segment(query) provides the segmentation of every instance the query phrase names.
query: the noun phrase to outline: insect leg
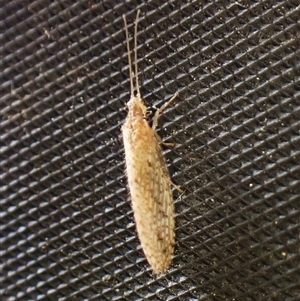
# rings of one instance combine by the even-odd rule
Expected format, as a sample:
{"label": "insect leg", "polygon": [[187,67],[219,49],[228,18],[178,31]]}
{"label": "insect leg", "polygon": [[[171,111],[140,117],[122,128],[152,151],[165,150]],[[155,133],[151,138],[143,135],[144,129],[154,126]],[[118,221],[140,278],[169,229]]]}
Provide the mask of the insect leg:
{"label": "insect leg", "polygon": [[175,184],[170,180],[171,185],[178,191],[182,194],[185,192],[180,188],[181,187]]}
{"label": "insect leg", "polygon": [[154,132],[158,143],[161,145],[163,145],[167,147],[173,147],[177,144],[170,142],[163,142],[161,138],[158,134],[157,132]]}
{"label": "insect leg", "polygon": [[152,129],[154,129],[155,130],[157,126],[158,122],[158,120],[159,116],[164,109],[178,96],[178,92],[177,92],[169,99],[171,100],[169,100],[162,105],[155,113],[153,120]]}

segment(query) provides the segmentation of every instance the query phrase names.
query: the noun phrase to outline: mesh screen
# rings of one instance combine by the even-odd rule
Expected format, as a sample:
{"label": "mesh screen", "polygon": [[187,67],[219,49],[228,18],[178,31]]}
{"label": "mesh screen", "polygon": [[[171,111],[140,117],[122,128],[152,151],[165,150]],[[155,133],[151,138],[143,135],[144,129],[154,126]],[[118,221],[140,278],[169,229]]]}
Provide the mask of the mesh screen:
{"label": "mesh screen", "polygon": [[[299,300],[300,290],[300,83],[299,1],[107,1],[24,1],[18,0],[1,2],[1,247],[0,296],[3,301],[26,300],[236,300]],[[164,150],[173,181],[184,189],[184,196],[174,192],[176,216],[176,242],[174,259],[167,273],[155,277],[145,258],[137,237],[124,171],[124,157],[120,129],[127,113],[125,105],[130,96],[124,27],[122,14],[126,14],[132,41],[133,23],[138,7],[141,11],[138,39],[139,70],[142,93],[148,106],[158,107],[176,91],[181,95],[161,116],[158,131],[163,140],[175,142],[174,148]]]}

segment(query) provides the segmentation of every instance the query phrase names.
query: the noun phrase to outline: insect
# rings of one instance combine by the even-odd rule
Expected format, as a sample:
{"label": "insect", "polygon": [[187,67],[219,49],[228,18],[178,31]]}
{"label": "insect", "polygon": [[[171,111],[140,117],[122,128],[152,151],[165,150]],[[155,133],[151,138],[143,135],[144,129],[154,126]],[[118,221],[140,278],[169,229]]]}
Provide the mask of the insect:
{"label": "insect", "polygon": [[[140,93],[138,78],[137,55],[137,28],[140,10],[138,10],[135,23],[134,32],[134,76],[133,74],[129,41],[128,28],[125,15],[123,15],[126,37],[130,82],[130,99],[127,103],[128,111],[127,117],[122,127],[122,131],[125,153],[126,172],[128,180],[128,184],[138,235],[145,255],[155,274],[165,272],[170,265],[174,249],[175,236],[174,229],[174,205],[172,191],[171,187],[172,185],[182,192],[180,188],[172,183],[167,166],[166,162],[163,156],[161,145],[163,143],[156,131],[159,116],[164,109],[179,95],[176,93],[163,105],[156,111],[153,119],[152,128],[147,121],[147,109]],[[136,94],[135,93],[134,80],[135,78]]]}

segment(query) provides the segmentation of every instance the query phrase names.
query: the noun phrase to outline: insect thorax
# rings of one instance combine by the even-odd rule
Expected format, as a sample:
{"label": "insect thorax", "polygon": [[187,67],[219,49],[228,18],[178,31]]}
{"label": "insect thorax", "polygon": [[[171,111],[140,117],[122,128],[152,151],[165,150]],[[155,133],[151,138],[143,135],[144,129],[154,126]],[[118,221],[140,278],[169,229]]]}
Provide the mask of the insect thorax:
{"label": "insect thorax", "polygon": [[131,97],[131,99],[127,102],[127,106],[129,110],[129,114],[130,114],[134,116],[140,115],[142,116],[146,116],[147,110],[147,109],[142,98],[138,97]]}

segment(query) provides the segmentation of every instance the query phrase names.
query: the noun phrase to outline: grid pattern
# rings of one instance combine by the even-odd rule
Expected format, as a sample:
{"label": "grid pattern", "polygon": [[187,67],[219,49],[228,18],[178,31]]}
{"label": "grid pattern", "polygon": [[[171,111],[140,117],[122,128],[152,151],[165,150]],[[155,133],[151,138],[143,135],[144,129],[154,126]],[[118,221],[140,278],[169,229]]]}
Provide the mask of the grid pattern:
{"label": "grid pattern", "polygon": [[[1,243],[0,296],[3,301],[36,300],[74,301],[91,300],[249,300],[296,301],[300,294],[300,163],[300,7],[298,1],[107,1],[27,1],[16,0],[1,2],[1,198]],[[159,132],[163,140],[176,142],[176,147],[164,150],[173,180],[185,190],[181,198],[175,190],[176,232],[175,256],[168,273],[157,276],[153,275],[138,241],[124,173],[124,159],[120,128],[127,114],[125,105],[129,98],[128,67],[122,14],[126,14],[129,24],[133,22],[137,9],[141,9],[138,39],[139,68],[142,94],[149,107],[158,107],[177,90],[180,96],[160,119]]]}

